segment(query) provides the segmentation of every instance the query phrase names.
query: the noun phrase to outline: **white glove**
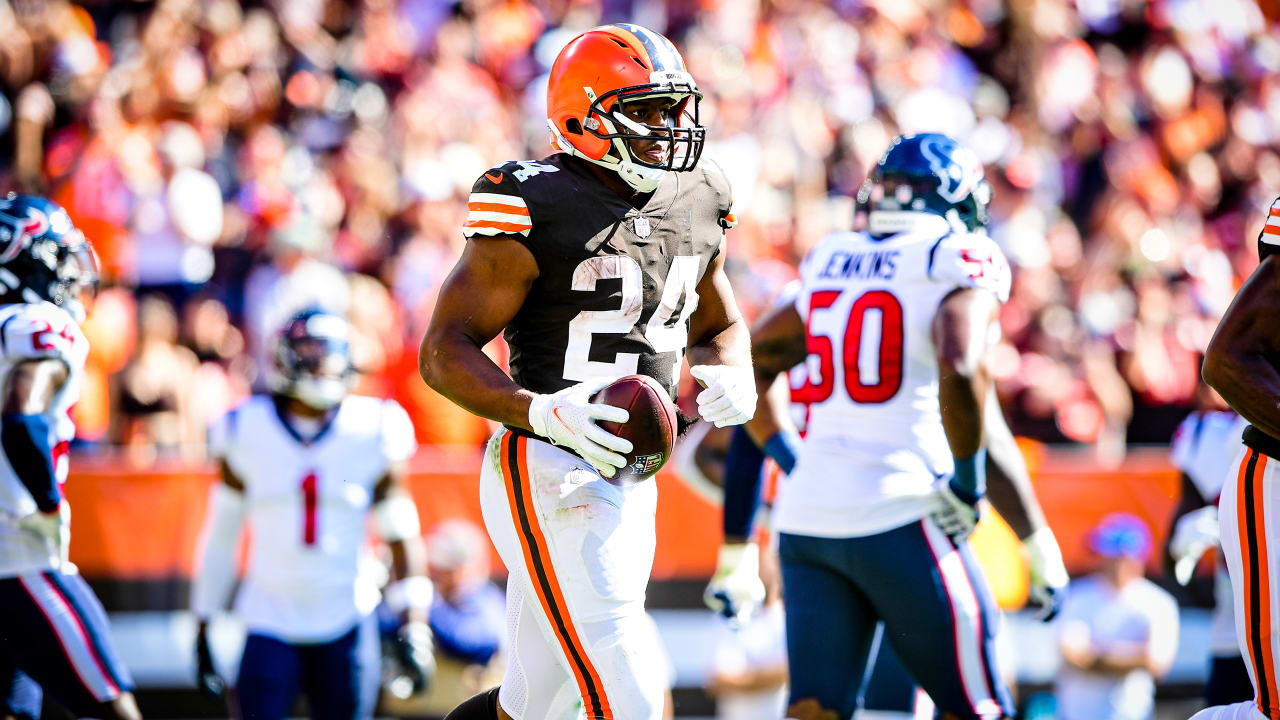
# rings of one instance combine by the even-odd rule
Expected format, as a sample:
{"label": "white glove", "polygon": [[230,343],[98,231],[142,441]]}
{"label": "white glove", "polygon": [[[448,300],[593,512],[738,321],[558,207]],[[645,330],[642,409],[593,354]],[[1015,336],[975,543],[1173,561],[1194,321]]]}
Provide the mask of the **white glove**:
{"label": "white glove", "polygon": [[627,410],[609,405],[591,403],[591,397],[614,380],[607,378],[599,378],[574,385],[552,394],[535,395],[529,407],[529,423],[534,432],[556,444],[573,450],[606,478],[614,477],[617,469],[627,465],[626,459],[617,453],[629,453],[632,449],[632,443],[607,432],[596,424],[597,420],[625,423],[630,419]]}
{"label": "white glove", "polygon": [[70,505],[64,498],[54,512],[46,513],[38,511],[18,519],[17,526],[40,537],[50,549],[50,555],[56,558],[60,568],[71,568],[69,561],[70,527]]}
{"label": "white glove", "polygon": [[1176,581],[1181,585],[1188,585],[1200,559],[1205,552],[1220,544],[1220,530],[1217,507],[1212,504],[1187,513],[1176,522],[1169,548],[1170,554],[1174,561],[1174,573]]}
{"label": "white glove", "polygon": [[759,576],[759,550],[755,543],[723,544],[719,550],[717,568],[704,593],[704,603],[717,613],[738,623],[745,622],[765,597],[765,588]]}
{"label": "white glove", "polygon": [[1025,539],[1023,546],[1027,556],[1029,570],[1030,592],[1029,603],[1037,608],[1036,617],[1043,622],[1051,620],[1057,615],[1065,598],[1065,592],[1069,579],[1057,541],[1050,528],[1043,527],[1033,533]]}
{"label": "white glove", "polygon": [[960,539],[968,536],[975,528],[980,518],[981,499],[977,505],[969,504],[956,495],[950,486],[949,479],[945,479],[936,486],[941,501],[932,515],[933,520],[944,533],[953,538]]}
{"label": "white glove", "polygon": [[697,396],[698,411],[702,419],[719,427],[744,424],[754,416],[757,402],[754,373],[752,368],[726,365],[699,365],[690,367],[690,374],[706,388]]}

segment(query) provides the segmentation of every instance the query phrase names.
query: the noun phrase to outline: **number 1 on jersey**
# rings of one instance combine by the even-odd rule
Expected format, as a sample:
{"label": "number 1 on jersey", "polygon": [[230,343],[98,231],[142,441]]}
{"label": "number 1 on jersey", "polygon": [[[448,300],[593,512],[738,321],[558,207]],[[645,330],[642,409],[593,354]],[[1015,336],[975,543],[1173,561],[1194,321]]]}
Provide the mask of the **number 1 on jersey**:
{"label": "number 1 on jersey", "polygon": [[314,472],[310,472],[303,479],[301,485],[304,503],[303,542],[305,546],[314,546],[316,541],[316,520],[318,500],[317,483],[317,477]]}

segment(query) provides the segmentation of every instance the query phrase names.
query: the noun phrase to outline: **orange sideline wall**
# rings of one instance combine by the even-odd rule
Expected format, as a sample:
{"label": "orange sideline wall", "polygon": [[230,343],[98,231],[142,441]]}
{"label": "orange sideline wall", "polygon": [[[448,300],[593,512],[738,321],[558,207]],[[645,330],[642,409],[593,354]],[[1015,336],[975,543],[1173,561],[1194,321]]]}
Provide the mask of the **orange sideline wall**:
{"label": "orange sideline wall", "polygon": [[[122,458],[76,457],[66,492],[74,511],[71,558],[88,577],[136,580],[190,578],[209,487],[216,474],[213,465],[164,462],[142,466]],[[1179,476],[1167,461],[1167,450],[1159,448],[1133,450],[1119,468],[1103,469],[1084,450],[1047,448],[1026,443],[1024,449],[1039,496],[1073,574],[1087,571],[1095,565],[1086,543],[1089,530],[1108,512],[1127,511],[1146,519],[1160,548],[1169,518],[1179,497]],[[711,574],[720,537],[719,509],[688,488],[670,471],[659,474],[658,546],[653,575],[655,580],[704,578]],[[447,518],[466,517],[481,525],[477,488],[479,452],[421,451],[412,463],[410,482],[426,530]],[[989,513],[972,540],[986,568],[996,595],[1006,607],[1018,607],[1025,597],[1025,567],[1015,537],[995,513]],[[1153,556],[1149,568],[1158,573],[1159,559]],[[503,567],[494,554],[495,569]]]}

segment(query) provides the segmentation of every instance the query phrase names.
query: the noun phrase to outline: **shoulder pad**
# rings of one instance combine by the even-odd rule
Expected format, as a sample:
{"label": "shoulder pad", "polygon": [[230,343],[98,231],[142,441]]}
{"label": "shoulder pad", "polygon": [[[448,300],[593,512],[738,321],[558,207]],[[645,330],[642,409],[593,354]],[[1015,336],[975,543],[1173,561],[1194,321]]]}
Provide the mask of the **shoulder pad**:
{"label": "shoulder pad", "polygon": [[1172,464],[1182,472],[1187,472],[1190,460],[1192,442],[1196,433],[1196,427],[1202,417],[1201,412],[1191,412],[1178,426],[1173,435],[1170,446],[1170,459]]}
{"label": "shoulder pad", "polygon": [[60,308],[49,303],[21,304],[0,322],[0,346],[6,359],[61,359],[74,369],[81,367],[88,353],[88,342],[70,315]]}
{"label": "shoulder pad", "polygon": [[723,169],[717,162],[705,157],[700,163],[699,167],[706,182],[713,192],[718,204],[721,226],[727,228],[735,226],[738,221],[733,211],[732,186]]}
{"label": "shoulder pad", "polygon": [[997,244],[986,235],[976,233],[949,234],[940,239],[930,251],[928,273],[930,278],[938,282],[951,284],[958,288],[981,288],[993,292],[1002,303],[1008,300],[1011,287],[1011,270],[1003,252]]}
{"label": "shoulder pad", "polygon": [[389,399],[382,402],[381,446],[385,457],[392,462],[398,462],[409,459],[417,448],[416,434],[415,429],[408,414],[398,402]]}
{"label": "shoulder pad", "polygon": [[1270,209],[1265,223],[1258,237],[1258,249],[1260,261],[1273,254],[1280,253],[1280,198],[1276,198]]}
{"label": "shoulder pad", "polygon": [[521,163],[509,163],[490,170],[480,176],[475,182],[468,200],[468,214],[463,226],[463,235],[469,238],[476,235],[493,236],[503,234],[528,236],[532,228],[532,220],[528,206],[519,189],[517,175]]}

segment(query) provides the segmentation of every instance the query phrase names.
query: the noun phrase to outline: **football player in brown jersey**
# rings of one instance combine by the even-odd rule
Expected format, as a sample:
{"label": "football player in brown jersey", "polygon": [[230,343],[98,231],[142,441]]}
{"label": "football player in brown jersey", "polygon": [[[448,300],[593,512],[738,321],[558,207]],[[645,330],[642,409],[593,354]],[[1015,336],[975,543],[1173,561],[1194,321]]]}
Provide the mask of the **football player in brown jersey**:
{"label": "football player in brown jersey", "polygon": [[1239,290],[1210,341],[1203,364],[1203,378],[1250,424],[1243,432],[1243,446],[1222,488],[1219,509],[1221,544],[1234,595],[1237,638],[1255,690],[1253,701],[1209,708],[1194,716],[1196,720],[1280,720],[1280,697],[1276,661],[1280,654],[1280,405],[1280,283],[1280,197],[1272,205],[1258,241],[1260,265]]}
{"label": "football player in brown jersey", "polygon": [[[643,605],[655,544],[656,483],[607,483],[624,464],[631,443],[599,428],[597,421],[627,422],[627,410],[591,402],[592,394],[617,377],[637,373],[653,378],[674,396],[682,361],[687,355],[691,373],[704,387],[697,398],[700,417],[719,426],[741,424],[753,415],[756,401],[748,337],[724,269],[725,229],[734,224],[728,182],[711,162],[698,163],[706,131],[698,123],[699,92],[674,44],[651,30],[626,24],[598,27],[571,40],[552,65],[548,90],[548,122],[557,153],[542,160],[506,163],[483,174],[474,184],[463,234],[471,240],[443,288],[420,351],[420,371],[428,384],[469,411],[504,424],[490,442],[480,480],[481,504],[487,528],[508,569],[509,661],[501,688],[476,696],[450,714],[457,720],[503,717],[525,720],[569,717],[645,719],[662,715],[664,681],[653,634],[645,624]],[[510,347],[510,377],[481,351],[501,331]]]}

